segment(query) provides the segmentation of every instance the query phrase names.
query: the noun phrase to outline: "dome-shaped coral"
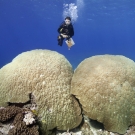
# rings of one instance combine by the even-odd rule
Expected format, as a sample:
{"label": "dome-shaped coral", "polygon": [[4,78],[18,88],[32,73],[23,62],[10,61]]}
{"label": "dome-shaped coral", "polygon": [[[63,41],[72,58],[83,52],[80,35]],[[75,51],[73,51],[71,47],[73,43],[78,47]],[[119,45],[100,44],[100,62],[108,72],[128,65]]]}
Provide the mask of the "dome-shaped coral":
{"label": "dome-shaped coral", "polygon": [[75,71],[71,84],[71,93],[75,95],[79,100],[82,105],[85,114],[90,118],[98,121],[104,124],[105,129],[113,132],[117,132],[122,134],[125,133],[129,125],[134,125],[135,123],[135,63],[131,60],[123,56],[104,55],[100,55],[98,56],[94,56],[86,59],[80,63]]}
{"label": "dome-shaped coral", "polygon": [[70,89],[71,81],[73,73],[72,66],[64,56],[54,51],[46,50],[35,50],[31,51],[25,52],[13,59],[13,61],[0,69],[0,106],[5,106],[7,102],[14,103],[24,103],[30,100],[29,94],[31,94],[35,97],[35,101],[37,105],[37,112],[40,119],[43,130],[49,130],[57,127],[57,129],[64,130],[74,128],[79,125],[82,119],[81,110],[78,103],[74,98],[74,97],[70,95]]}

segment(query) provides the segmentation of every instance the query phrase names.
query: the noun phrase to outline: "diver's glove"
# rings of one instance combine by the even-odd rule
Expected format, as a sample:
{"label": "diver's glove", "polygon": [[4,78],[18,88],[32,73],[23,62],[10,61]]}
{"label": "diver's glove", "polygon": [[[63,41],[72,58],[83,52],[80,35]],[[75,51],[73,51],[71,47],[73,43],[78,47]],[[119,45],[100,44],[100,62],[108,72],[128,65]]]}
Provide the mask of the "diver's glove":
{"label": "diver's glove", "polygon": [[64,38],[68,38],[68,35],[61,34],[62,37]]}

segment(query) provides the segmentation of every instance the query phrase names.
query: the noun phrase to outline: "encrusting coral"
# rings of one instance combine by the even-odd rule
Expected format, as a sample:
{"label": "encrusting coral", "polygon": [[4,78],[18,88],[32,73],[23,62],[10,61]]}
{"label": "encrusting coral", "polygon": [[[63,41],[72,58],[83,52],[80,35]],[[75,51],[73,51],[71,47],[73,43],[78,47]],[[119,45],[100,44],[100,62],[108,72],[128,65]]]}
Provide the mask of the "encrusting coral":
{"label": "encrusting coral", "polygon": [[22,109],[18,107],[14,106],[9,106],[6,108],[2,107],[4,108],[0,108],[0,121],[3,122],[8,120],[15,116],[16,114],[22,112]]}
{"label": "encrusting coral", "polygon": [[22,135],[20,134],[27,135],[39,135],[38,128],[38,126],[37,125],[27,126],[25,122],[23,121],[23,117],[24,118],[22,113],[18,113],[15,118],[13,122],[13,126],[9,131],[8,135]]}
{"label": "encrusting coral", "polygon": [[43,133],[47,131],[57,127],[57,129],[61,130],[65,130],[74,128],[80,124],[82,120],[81,110],[79,105],[77,101],[70,93],[70,89],[73,72],[72,66],[64,56],[54,51],[46,50],[33,50],[26,52],[22,53],[12,60],[12,62],[6,65],[0,69],[0,106],[7,106],[6,102],[15,103],[25,103],[29,101],[29,94],[31,94],[35,97],[35,101],[37,106],[35,110],[32,111],[38,115],[39,119]]}
{"label": "encrusting coral", "polygon": [[[4,108],[4,107],[0,109],[0,121],[2,125],[0,126],[2,127],[4,123],[2,122],[6,122],[8,121],[10,122],[10,126],[8,130],[7,128],[6,131],[2,130],[4,131],[2,132],[8,132],[8,135],[22,135],[20,134],[27,135],[39,135],[38,127],[35,123],[36,123],[34,117],[35,117],[30,110],[14,106],[9,106]],[[31,116],[30,119],[25,120],[24,121],[25,115],[26,111],[28,115],[30,112]],[[31,121],[32,118],[32,122],[30,123],[28,123],[28,122]],[[34,118],[34,122],[33,121]]]}
{"label": "encrusting coral", "polygon": [[86,59],[80,63],[76,69],[72,79],[71,86],[71,93],[76,96],[79,100],[79,101],[82,106],[84,113],[85,114],[90,118],[99,122],[103,123],[106,130],[123,134],[125,133],[129,125],[135,125],[135,65],[134,61],[131,60],[123,56],[117,55],[116,56],[112,55],[97,55],[99,56],[94,56]]}

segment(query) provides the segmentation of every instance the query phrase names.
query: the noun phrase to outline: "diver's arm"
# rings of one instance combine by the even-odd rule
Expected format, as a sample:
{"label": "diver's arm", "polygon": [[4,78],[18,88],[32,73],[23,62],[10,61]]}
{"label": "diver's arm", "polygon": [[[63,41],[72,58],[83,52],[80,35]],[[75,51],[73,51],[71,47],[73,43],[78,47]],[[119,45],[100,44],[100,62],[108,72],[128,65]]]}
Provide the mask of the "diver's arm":
{"label": "diver's arm", "polygon": [[74,36],[74,28],[72,26],[70,30],[69,37],[67,38],[72,38],[70,37]]}
{"label": "diver's arm", "polygon": [[60,25],[60,26],[57,31],[59,32],[57,33],[62,33],[63,25]]}
{"label": "diver's arm", "polygon": [[72,26],[71,33],[71,37],[74,36],[74,28]]}

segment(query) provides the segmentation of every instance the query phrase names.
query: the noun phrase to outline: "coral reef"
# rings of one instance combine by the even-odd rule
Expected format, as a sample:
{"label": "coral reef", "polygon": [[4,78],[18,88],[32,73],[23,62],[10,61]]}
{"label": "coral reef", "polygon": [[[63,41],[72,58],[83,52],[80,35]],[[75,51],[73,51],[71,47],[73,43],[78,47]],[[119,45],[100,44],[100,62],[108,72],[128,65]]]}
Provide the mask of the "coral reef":
{"label": "coral reef", "polygon": [[71,129],[77,127],[81,123],[82,119],[81,110],[79,105],[77,101],[70,93],[70,89],[73,72],[72,66],[64,56],[54,51],[46,50],[33,50],[31,51],[25,52],[19,55],[12,60],[12,62],[6,65],[0,69],[0,106],[7,106],[7,102],[14,103],[24,103],[29,102],[31,93],[35,97],[34,101],[37,106],[33,109],[33,113],[38,115],[39,119],[40,126],[44,134],[48,130],[58,127],[56,129],[63,130]]}
{"label": "coral reef", "polygon": [[[135,126],[129,126],[131,125],[135,125],[135,112],[134,108],[135,102],[135,63],[131,60],[123,56],[103,55],[90,57],[81,62],[75,71],[74,76],[73,73],[72,67],[65,57],[55,52],[47,50],[35,50],[23,53],[18,56],[10,63],[4,66],[0,71],[0,134],[5,135],[39,135],[39,126],[43,135],[83,135],[135,135]],[[80,108],[79,104],[73,95],[75,95],[81,103],[84,115],[82,120],[81,108]],[[39,125],[37,126],[37,121]]]}
{"label": "coral reef", "polygon": [[86,59],[80,63],[76,69],[72,79],[71,86],[71,93],[76,96],[79,100],[79,101],[82,106],[84,114],[85,114],[90,118],[99,122],[103,123],[106,130],[119,133],[124,134],[130,125],[135,125],[135,111],[134,107],[135,103],[135,62],[123,56],[117,55],[116,56],[112,55],[97,55],[99,56],[94,56]]}

